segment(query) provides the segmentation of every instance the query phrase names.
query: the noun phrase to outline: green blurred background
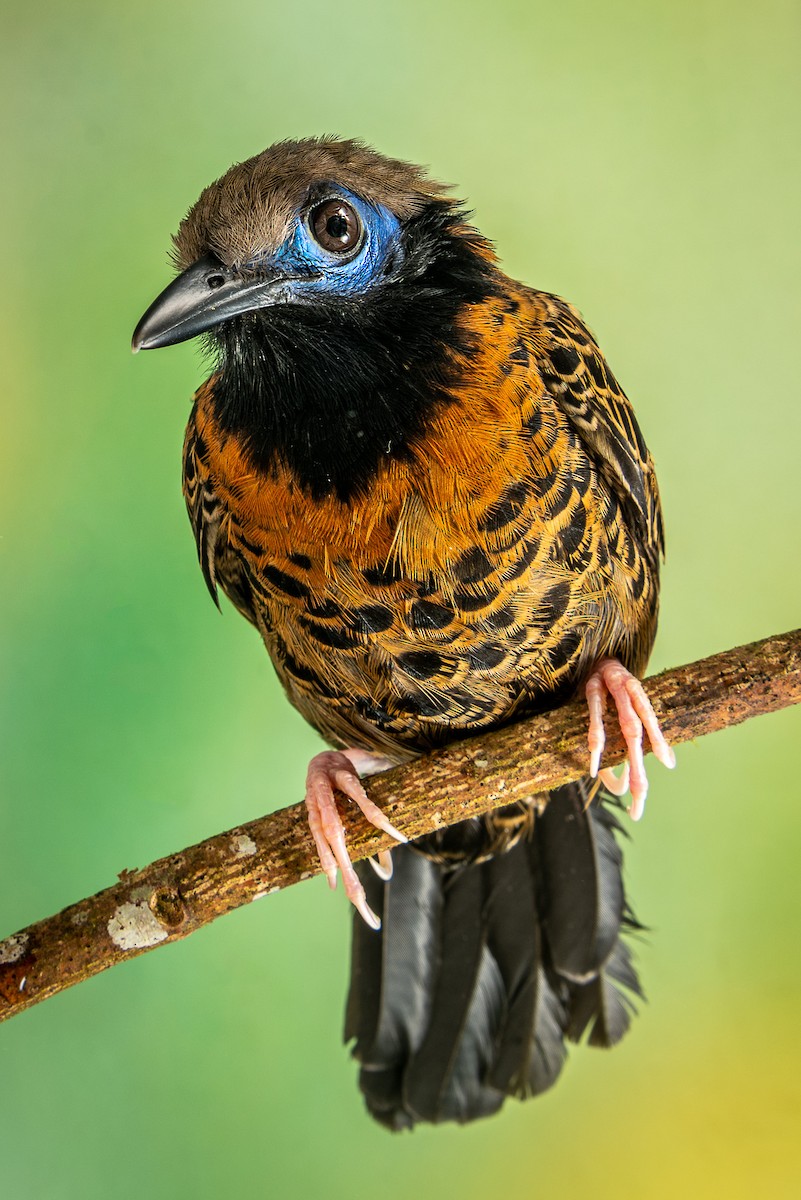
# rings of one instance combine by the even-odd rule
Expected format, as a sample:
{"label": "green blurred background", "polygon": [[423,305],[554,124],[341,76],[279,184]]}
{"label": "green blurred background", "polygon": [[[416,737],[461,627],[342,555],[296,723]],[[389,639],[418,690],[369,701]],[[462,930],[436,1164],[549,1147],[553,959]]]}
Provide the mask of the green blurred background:
{"label": "green blurred background", "polygon": [[[316,739],[284,701],[255,633],[228,608],[221,619],[206,597],[180,495],[180,444],[190,399],[204,369],[192,345],[132,359],[127,348],[134,322],[168,278],[168,238],[205,183],[278,138],[324,132],[356,135],[456,182],[512,273],[568,297],[582,309],[635,404],[659,468],[669,528],[661,630],[653,667],[676,664],[798,625],[801,429],[798,362],[801,182],[799,123],[801,19],[798,1],[457,2],[271,4],[246,1],[30,3],[5,9],[2,42],[3,430],[0,452],[1,657],[0,937],[114,881],[116,874],[297,798]],[[348,912],[319,879],[236,913],[185,942],[130,963],[28,1012],[0,1030],[0,1195],[35,1200],[305,1196],[510,1195],[794,1197],[800,1193],[799,712],[784,712],[681,749],[674,776],[655,766],[647,815],[626,855],[631,892],[651,932],[637,952],[650,999],[628,1040],[611,1055],[579,1048],[552,1093],[469,1129],[440,1128],[392,1139],[364,1115],[340,1032],[348,953]]]}

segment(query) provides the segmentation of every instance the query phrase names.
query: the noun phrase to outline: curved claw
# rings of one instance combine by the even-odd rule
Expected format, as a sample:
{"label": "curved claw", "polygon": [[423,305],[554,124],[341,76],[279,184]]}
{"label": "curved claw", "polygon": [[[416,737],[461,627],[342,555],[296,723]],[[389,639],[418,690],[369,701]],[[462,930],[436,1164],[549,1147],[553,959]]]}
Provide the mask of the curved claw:
{"label": "curved claw", "polygon": [[392,878],[393,870],[391,851],[380,851],[376,858],[370,857],[366,859],[380,880],[387,882]]}
{"label": "curved claw", "polygon": [[597,776],[608,792],[617,797],[621,797],[625,795],[629,788],[630,778],[630,769],[627,759],[623,764],[622,772],[618,777],[612,768],[604,768],[599,771]]}

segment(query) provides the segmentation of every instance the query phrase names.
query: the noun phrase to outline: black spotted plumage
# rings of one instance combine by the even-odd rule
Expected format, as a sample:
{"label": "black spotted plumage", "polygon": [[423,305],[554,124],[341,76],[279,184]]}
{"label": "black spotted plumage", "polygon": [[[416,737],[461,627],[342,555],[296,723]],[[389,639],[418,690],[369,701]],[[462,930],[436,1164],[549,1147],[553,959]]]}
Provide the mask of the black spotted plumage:
{"label": "black spotted plumage", "polygon": [[[283,143],[236,167],[205,191],[178,231],[175,259],[184,273],[139,324],[136,344],[155,347],[206,331],[217,369],[195,397],[184,451],[184,490],[204,578],[215,600],[219,586],[259,632],[290,700],[333,747],[357,747],[399,762],[428,749],[551,707],[575,694],[600,658],[614,657],[635,674],[643,670],[655,635],[663,528],[655,471],[632,408],[576,310],[557,297],[522,286],[502,273],[490,244],[469,225],[463,211],[424,172],[353,143],[327,139]],[[634,923],[623,889],[614,803],[584,782],[395,850],[395,876],[387,883],[358,868],[370,906],[385,916],[381,934],[356,921],[346,1035],[353,1043],[370,1112],[393,1129],[424,1121],[467,1120],[497,1111],[507,1093],[525,1097],[551,1085],[563,1067],[566,1038],[611,1046],[625,1031],[639,986],[622,933]],[[324,257],[287,275],[287,256],[307,228],[310,206],[333,192],[364,211],[377,247],[392,243],[360,286],[341,287]],[[203,283],[209,269],[228,298],[218,312]]]}

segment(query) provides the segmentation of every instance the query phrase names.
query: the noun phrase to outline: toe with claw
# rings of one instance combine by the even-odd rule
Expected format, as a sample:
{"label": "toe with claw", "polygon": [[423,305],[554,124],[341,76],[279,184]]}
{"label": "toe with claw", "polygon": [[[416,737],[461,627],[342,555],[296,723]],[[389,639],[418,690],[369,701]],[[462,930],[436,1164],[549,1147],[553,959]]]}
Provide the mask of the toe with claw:
{"label": "toe with claw", "polygon": [[[651,704],[641,682],[616,659],[606,658],[599,661],[586,683],[585,692],[590,716],[588,736],[590,755],[590,775],[599,778],[606,788],[619,797],[630,788],[631,796],[630,814],[635,821],[642,816],[648,789],[642,742],[643,728],[646,731],[654,754],[668,768],[676,767],[675,755],[662,732]],[[604,714],[608,695],[612,697],[617,711],[617,719],[628,749],[628,759],[620,776],[616,776],[610,768],[599,769],[605,742]]]}
{"label": "toe with claw", "polygon": [[[380,928],[380,920],[368,905],[363,887],[354,869],[346,846],[344,830],[336,805],[334,793],[336,789],[352,800],[371,824],[401,842],[409,840],[393,826],[377,806],[368,798],[358,772],[371,773],[389,766],[389,762],[358,750],[325,751],[315,756],[309,764],[306,785],[306,803],[310,827],[323,870],[332,889],[336,887],[337,871],[341,871],[345,893],[367,923],[374,929]],[[371,864],[381,879],[389,879],[392,872],[390,851],[383,851]]]}

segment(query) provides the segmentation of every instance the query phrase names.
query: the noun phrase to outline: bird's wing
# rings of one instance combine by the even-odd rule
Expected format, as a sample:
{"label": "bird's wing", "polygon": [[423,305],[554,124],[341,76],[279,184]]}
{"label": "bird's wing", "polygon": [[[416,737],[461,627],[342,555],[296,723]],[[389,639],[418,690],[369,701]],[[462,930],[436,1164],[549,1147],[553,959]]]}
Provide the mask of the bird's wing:
{"label": "bird's wing", "polygon": [[617,382],[594,339],[576,310],[558,297],[538,292],[537,297],[545,306],[543,326],[545,343],[538,357],[539,371],[546,388],[559,405],[587,447],[633,524],[646,543],[662,553],[665,549],[661,507],[653,462],[644,441],[630,402]]}
{"label": "bird's wing", "polygon": [[222,589],[238,610],[254,625],[258,624],[251,588],[243,559],[230,544],[227,534],[226,511],[216,492],[208,466],[208,451],[195,419],[197,404],[187,426],[183,458],[183,491],[189,517],[194,532],[199,562],[210,595],[219,609],[218,586]]}

